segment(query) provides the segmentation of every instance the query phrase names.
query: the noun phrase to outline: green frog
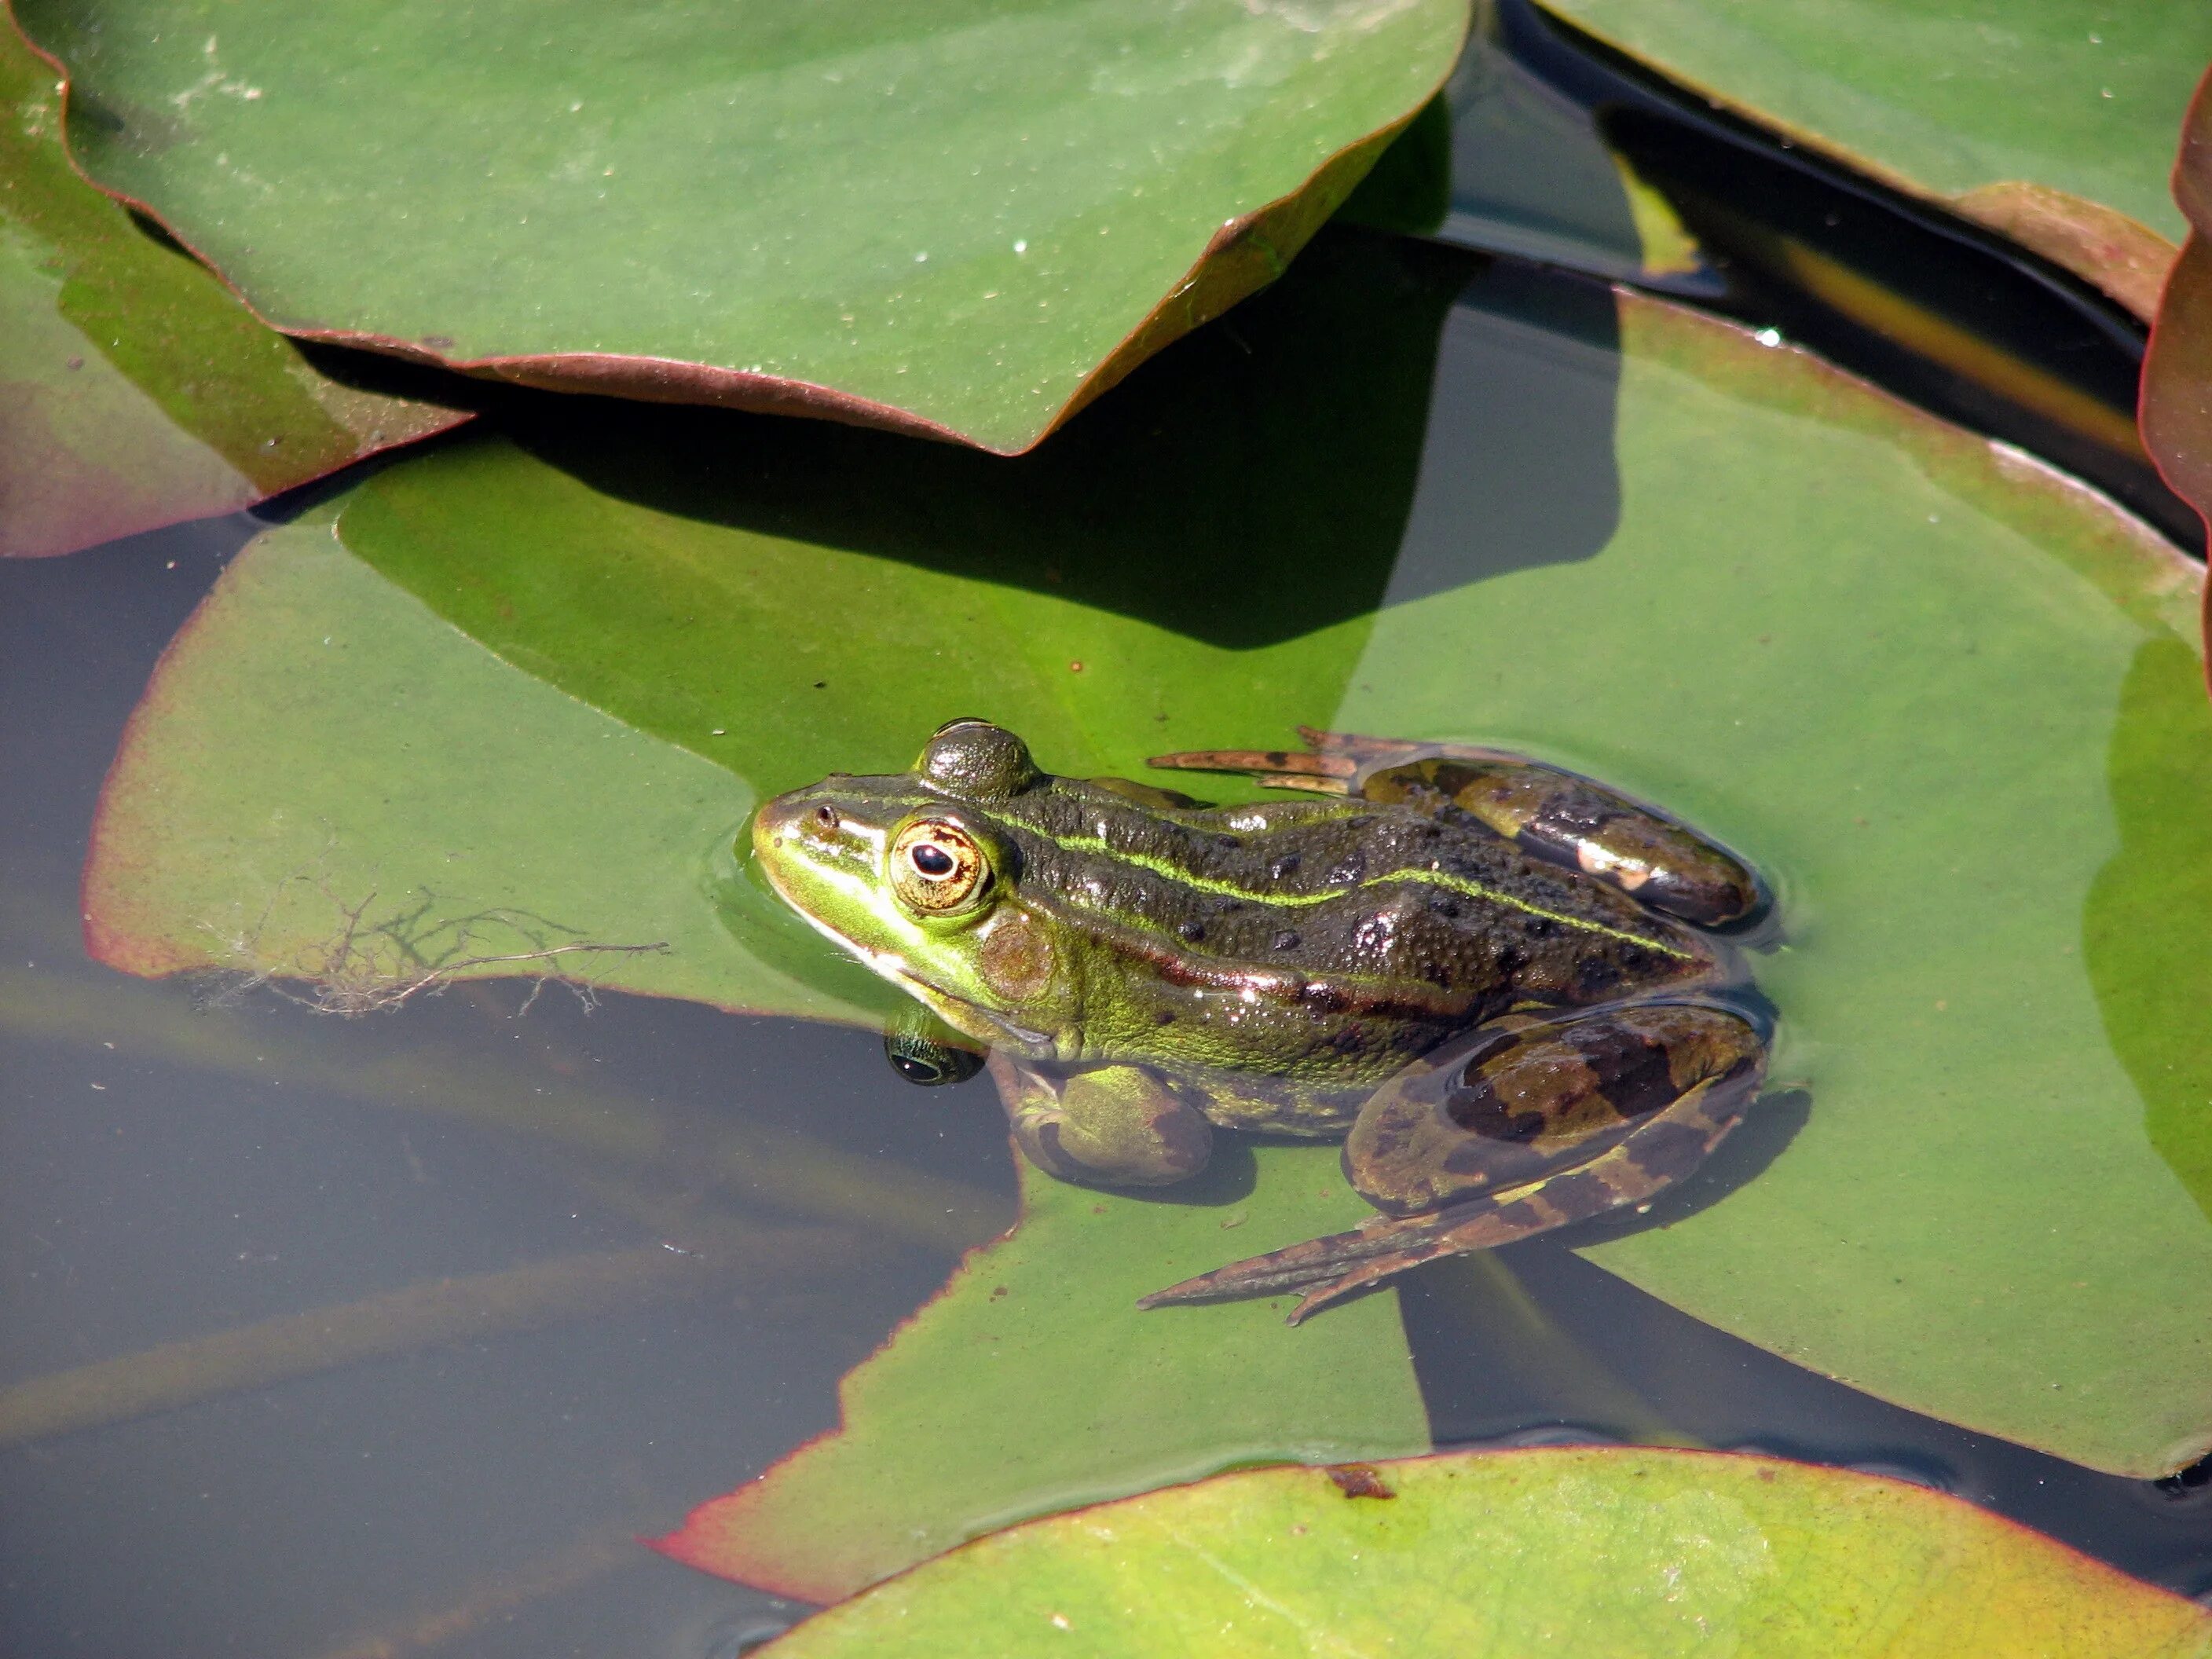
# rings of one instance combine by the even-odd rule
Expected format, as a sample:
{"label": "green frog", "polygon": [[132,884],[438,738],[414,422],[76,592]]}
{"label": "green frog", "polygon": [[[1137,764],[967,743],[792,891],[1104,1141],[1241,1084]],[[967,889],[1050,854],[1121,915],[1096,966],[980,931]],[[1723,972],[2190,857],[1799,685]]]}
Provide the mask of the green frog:
{"label": "green frog", "polygon": [[[1380,1214],[1358,1229],[1229,1265],[1145,1297],[1145,1306],[1299,1291],[1291,1319],[1425,1260],[1506,1243],[1648,1198],[1693,1169],[1738,1121],[1763,1075],[1767,1032],[1726,995],[1743,978],[1725,932],[1764,907],[1761,884],[1742,861],[1673,818],[1583,776],[1499,750],[1304,731],[1302,750],[1187,752],[1153,758],[1151,766],[1237,772],[1309,797],[1219,806],[1121,778],[1069,779],[1041,772],[1018,736],[966,718],[940,727],[907,775],[831,777],[768,801],[751,830],[757,863],[780,896],[818,930],[983,1048],[1022,1153],[1052,1176],[1106,1186],[1156,1186],[1187,1180],[1206,1165],[1215,1128],[1342,1139],[1346,1176]],[[959,1073],[908,1037],[892,1053],[921,1081]]]}

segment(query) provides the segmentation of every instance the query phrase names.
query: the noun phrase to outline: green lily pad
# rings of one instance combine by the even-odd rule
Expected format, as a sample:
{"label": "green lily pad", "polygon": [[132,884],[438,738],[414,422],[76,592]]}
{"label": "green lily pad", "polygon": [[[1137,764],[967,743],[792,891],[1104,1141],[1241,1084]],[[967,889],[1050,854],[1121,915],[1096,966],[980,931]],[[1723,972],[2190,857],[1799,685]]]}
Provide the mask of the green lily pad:
{"label": "green lily pad", "polygon": [[[1783,1021],[1771,1078],[1808,1091],[1805,1125],[1748,1180],[1715,1172],[1652,1213],[1586,1236],[1594,1259],[1679,1308],[1885,1398],[2108,1470],[2163,1474],[2212,1445],[2203,1378],[2212,1329],[2212,1231],[2131,1073],[2148,1042],[2190,1043],[2160,1007],[2135,1007],[2124,1041],[2109,1028],[2127,972],[2199,921],[2177,884],[2159,934],[2133,943],[2095,889],[2115,856],[2157,842],[2191,800],[2145,781],[2185,767],[2186,724],[2122,722],[2130,672],[2146,645],[2194,647],[2199,570],[2108,502],[2016,453],[1918,414],[1806,356],[1673,307],[1496,267],[1437,319],[1465,264],[1439,252],[1330,237],[1273,291],[1150,367],[1048,449],[1018,464],[823,425],[618,410],[444,449],[380,473],[338,504],[338,540],[510,663],[637,730],[716,761],[763,793],[842,769],[900,767],[941,718],[983,713],[1022,730],[1055,770],[1130,773],[1162,749],[1282,741],[1292,722],[1502,742],[1583,768],[1684,813],[1751,856],[1778,884],[1785,946],[1753,963]],[[103,835],[92,873],[95,918],[128,895],[144,936],[185,935],[226,878],[256,904],[268,878],[208,869],[194,907],[174,905],[172,844]],[[365,707],[335,743],[365,781],[439,738],[427,713],[388,734]],[[194,764],[219,776],[240,748],[274,744],[271,708],[244,703],[210,720]],[[535,769],[563,816],[585,809],[559,763]],[[686,844],[657,854],[695,872],[707,855]],[[360,787],[349,811],[374,823],[381,791]],[[165,741],[149,713],[133,744]]]}
{"label": "green lily pad", "polygon": [[941,1292],[842,1383],[840,1430],[815,1440],[732,1494],[702,1505],[656,1547],[684,1563],[804,1601],[832,1601],[1008,1521],[1121,1497],[1249,1463],[1322,1463],[1427,1450],[1427,1423],[1393,1298],[1366,1298],[1321,1349],[1302,1350],[1281,1300],[1225,1306],[1170,1324],[1135,1309],[1136,1298],[1187,1272],[1316,1236],[1316,1228],[1354,1225],[1367,1211],[1340,1180],[1334,1146],[1267,1146],[1254,1150],[1249,1173],[1233,1161],[1205,1182],[1200,1202],[1167,1202],[1073,1187],[1023,1166],[1022,1220],[1012,1234],[970,1255]]}
{"label": "green lily pad", "polygon": [[308,11],[277,0],[18,0],[20,21],[72,74],[70,144],[93,179],[149,209],[288,333],[368,345],[542,386],[815,413],[963,439],[1004,453],[1026,449],[1154,349],[1273,278],[1448,73],[1468,22],[1468,0],[1322,0],[1162,8],[1146,0],[969,1],[916,13],[851,0],[791,9],[568,3],[461,12],[433,0],[356,0]]}
{"label": "green lily pad", "polygon": [[307,360],[298,346],[260,325],[241,303],[183,253],[153,239],[71,170],[59,137],[60,101],[53,74],[0,15],[0,556],[60,554],[130,532],[247,507],[368,455],[455,426],[471,416],[434,392],[380,390]]}
{"label": "green lily pad", "polygon": [[171,645],[139,705],[103,794],[86,876],[87,947],[108,965],[149,976],[195,970],[298,981],[340,1012],[387,1006],[455,979],[533,975],[740,1009],[860,1021],[882,1000],[865,975],[838,975],[820,961],[804,981],[737,943],[715,901],[731,877],[717,862],[757,799],[732,773],[638,732],[501,662],[345,552],[325,510],[249,544]]}
{"label": "green lily pad", "polygon": [[2164,187],[2173,137],[2197,78],[2212,58],[2212,12],[2191,0],[2145,0],[2117,8],[2100,0],[2021,0],[1999,8],[1966,0],[1545,0],[1549,9],[1705,96],[1914,194],[1935,198],[2077,271],[2147,316],[2184,225]]}
{"label": "green lily pad", "polygon": [[842,1656],[1136,1656],[1200,1651],[1229,1658],[1298,1653],[1674,1654],[1753,1653],[1772,1659],[1868,1656],[2197,1655],[2212,1651],[2212,1616],[2185,1599],[2144,1584],[1956,1499],[1899,1482],[1762,1459],[1674,1452],[1580,1449],[1437,1456],[1349,1468],[1251,1470],[1022,1526],[967,1546],[811,1620],[760,1651],[774,1659],[839,1659]]}

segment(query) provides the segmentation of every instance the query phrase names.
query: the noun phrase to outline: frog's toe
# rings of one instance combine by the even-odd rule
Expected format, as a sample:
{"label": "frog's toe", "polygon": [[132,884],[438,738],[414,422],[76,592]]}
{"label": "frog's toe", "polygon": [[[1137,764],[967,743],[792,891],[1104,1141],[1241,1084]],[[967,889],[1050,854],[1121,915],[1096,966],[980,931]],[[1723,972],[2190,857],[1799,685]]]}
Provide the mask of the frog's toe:
{"label": "frog's toe", "polygon": [[1496,1238],[1471,1243],[1455,1242],[1465,1221],[1448,1212],[1408,1219],[1379,1218],[1354,1231],[1314,1239],[1198,1275],[1139,1299],[1139,1309],[1188,1304],[1243,1299],[1291,1291],[1304,1293],[1286,1321],[1294,1326],[1320,1307],[1429,1260],[1522,1236],[1522,1231],[1509,1224],[1498,1227]]}

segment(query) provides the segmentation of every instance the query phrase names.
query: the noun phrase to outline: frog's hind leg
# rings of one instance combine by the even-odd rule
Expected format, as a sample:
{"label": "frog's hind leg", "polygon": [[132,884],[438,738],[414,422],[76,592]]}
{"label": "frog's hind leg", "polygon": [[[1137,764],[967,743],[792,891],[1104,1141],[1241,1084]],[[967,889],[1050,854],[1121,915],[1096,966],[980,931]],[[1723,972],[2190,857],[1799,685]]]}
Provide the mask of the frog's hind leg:
{"label": "frog's hind leg", "polygon": [[[1764,1042],[1748,1021],[1729,1011],[1698,1005],[1652,1005],[1575,1021],[1572,1042],[1539,1025],[1522,1030],[1506,1045],[1509,1066],[1517,1048],[1523,1078],[1552,1071],[1546,1128],[1531,1133],[1537,1145],[1559,1127],[1559,1103],[1583,1123],[1567,1132],[1589,1157],[1450,1201],[1420,1215],[1378,1217],[1353,1231],[1306,1242],[1194,1277],[1141,1299],[1139,1307],[1248,1297],[1291,1291],[1305,1293],[1289,1319],[1293,1325],[1331,1301],[1431,1259],[1508,1243],[1643,1200],[1674,1184],[1702,1162],[1738,1122],[1764,1072]],[[1583,1109],[1589,1089],[1562,1079],[1589,1066],[1593,1028],[1613,1028],[1630,1021],[1654,1027],[1642,1040],[1661,1036],[1659,1021],[1681,1028],[1665,1038],[1668,1060],[1689,1072],[1674,1079],[1681,1091],[1660,1109],[1605,1126]],[[1458,1095],[1479,1093],[1501,1080],[1494,1048],[1448,1068]],[[1457,1129],[1475,1157],[1456,1184],[1462,1194],[1482,1184],[1474,1166],[1488,1158],[1482,1130]],[[1449,1138],[1455,1118],[1482,1121],[1449,1091],[1429,1115]],[[1462,1085],[1462,1074],[1480,1069],[1491,1074],[1480,1085]],[[1620,1079],[1597,1079],[1600,1091]],[[1494,1167],[1512,1169],[1510,1155]]]}

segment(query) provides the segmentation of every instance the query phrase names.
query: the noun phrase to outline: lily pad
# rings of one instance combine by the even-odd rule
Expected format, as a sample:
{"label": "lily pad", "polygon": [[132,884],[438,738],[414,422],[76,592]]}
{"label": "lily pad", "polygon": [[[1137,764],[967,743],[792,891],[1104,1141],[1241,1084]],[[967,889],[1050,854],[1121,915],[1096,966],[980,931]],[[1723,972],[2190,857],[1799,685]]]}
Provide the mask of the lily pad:
{"label": "lily pad", "polygon": [[436,0],[351,0],[308,11],[278,0],[18,0],[18,18],[72,75],[70,144],[95,181],[149,210],[288,333],[380,348],[540,386],[830,415],[1018,451],[1030,446],[1153,350],[1273,278],[1448,73],[1468,22],[1468,0],[1307,0],[1161,7],[1144,0],[966,1],[917,13],[852,0],[791,9],[565,3],[459,11]]}
{"label": "lily pad", "polygon": [[1998,9],[1962,0],[1546,0],[1549,9],[1700,94],[1915,195],[1935,198],[2100,284],[2145,315],[2184,226],[2165,190],[2165,167],[2191,88],[2212,56],[2212,13],[2192,0],[2148,0],[2117,8],[2097,0],[2023,0]]}
{"label": "lily pad", "polygon": [[1347,1468],[1249,1471],[1023,1526],[965,1547],[812,1619],[761,1651],[777,1659],[959,1656],[1351,1653],[1759,1654],[1765,1659],[1844,1656],[2195,1655],[2212,1651],[2212,1615],[2183,1598],[2142,1583],[1956,1499],[1893,1480],[1759,1459],[1690,1453],[1579,1449],[1438,1456]]}
{"label": "lily pad", "polygon": [[246,507],[373,453],[452,428],[471,416],[444,394],[412,386],[406,395],[307,359],[297,345],[269,331],[191,258],[146,234],[71,170],[59,137],[60,98],[53,74],[0,15],[0,556],[60,554],[128,533]]}
{"label": "lily pad", "polygon": [[[1784,947],[1753,963],[1782,1018],[1772,1079],[1808,1091],[1804,1127],[1748,1181],[1692,1183],[1650,1216],[1585,1236],[1595,1260],[1695,1316],[1887,1399],[2108,1470],[2163,1474],[2212,1445],[2212,1227],[2151,1130],[2131,1058],[2179,1015],[2142,1006],[2123,1049],[2107,1026],[2137,952],[2167,951],[2194,890],[2174,889],[2170,927],[2138,945],[2103,924],[2094,970],[2082,949],[2100,874],[2129,840],[2149,845],[2189,799],[2143,791],[2195,737],[2180,723],[2132,728],[2127,766],[2111,761],[2130,668],[2148,643],[2195,648],[2199,569],[2101,498],[2014,453],[1912,411],[1807,356],[1671,307],[1501,266],[1476,276],[1436,331],[1443,254],[1331,237],[1271,293],[1150,367],[1044,453],[1016,464],[821,425],[621,410],[449,447],[381,472],[338,504],[338,540],[501,657],[635,729],[714,758],[762,792],[842,769],[900,767],[939,719],[982,713],[1022,730],[1055,770],[1130,773],[1162,750],[1284,740],[1292,722],[1501,743],[1584,769],[1682,813],[1750,855],[1779,886]],[[176,853],[161,840],[102,836],[92,873],[95,914],[131,895],[143,930],[168,938],[215,902],[169,902]],[[246,703],[208,721],[198,765],[217,776],[282,715]],[[436,745],[434,721],[382,735],[365,715],[340,747],[364,780],[390,769],[393,744]],[[581,811],[562,765],[540,757],[538,788]],[[1321,325],[1342,313],[1376,319],[1340,337]],[[381,793],[362,787],[350,810],[374,822]],[[707,855],[680,845],[659,855],[694,872]],[[163,741],[149,713],[132,744]]]}
{"label": "lily pad", "polygon": [[2174,198],[2185,212],[2191,228],[2164,294],[2145,362],[2140,419],[2144,441],[2169,485],[2212,524],[2212,72],[2208,72],[2190,108],[2172,177]]}
{"label": "lily pad", "polygon": [[[325,517],[265,533],[240,555],[165,656],[110,775],[87,874],[88,943],[109,964],[147,975],[194,969],[288,979],[338,1012],[369,1012],[456,979],[531,973],[742,1009],[868,1022],[887,994],[744,884],[725,861],[753,795],[732,773],[575,702],[490,655],[344,550]],[[1232,1245],[1264,1249],[1354,1224],[1364,1209],[1337,1175],[1334,1147],[1277,1147],[1223,1159],[1207,1190],[1166,1205],[1090,1193],[1027,1171],[1021,1230],[969,1257],[941,1294],[848,1385],[852,1433],[824,1437],[737,1499],[704,1510],[670,1553],[820,1600],[843,1594],[1011,1518],[1149,1488],[1244,1462],[1390,1455],[1427,1447],[1426,1418],[1394,1302],[1372,1298],[1314,1340],[1263,1304],[1198,1322],[1140,1315],[1136,1297]]]}
{"label": "lily pad", "polygon": [[1073,1187],[1023,1166],[1022,1219],[1013,1233],[970,1255],[944,1290],[842,1383],[840,1429],[812,1442],[732,1494],[702,1505],[657,1547],[684,1563],[804,1601],[834,1601],[928,1556],[1008,1522],[1258,1462],[1322,1463],[1427,1450],[1427,1423],[1393,1298],[1366,1298],[1321,1349],[1304,1350],[1282,1316],[1290,1301],[1247,1303],[1169,1322],[1136,1310],[1136,1298],[1185,1273],[1357,1223],[1366,1209],[1340,1180],[1335,1147],[1268,1146],[1254,1150],[1248,1171],[1231,1158],[1189,1202],[1167,1202]]}

